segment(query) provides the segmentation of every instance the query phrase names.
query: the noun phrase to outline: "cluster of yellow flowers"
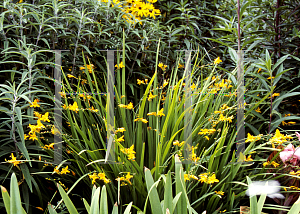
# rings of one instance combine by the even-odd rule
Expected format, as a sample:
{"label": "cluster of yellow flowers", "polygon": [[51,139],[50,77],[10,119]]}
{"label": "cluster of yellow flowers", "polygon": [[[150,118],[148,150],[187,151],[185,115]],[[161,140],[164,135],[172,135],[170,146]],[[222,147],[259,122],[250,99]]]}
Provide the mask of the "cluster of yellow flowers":
{"label": "cluster of yellow flowers", "polygon": [[274,143],[281,144],[284,142],[289,141],[287,140],[294,138],[289,135],[286,135],[286,136],[280,133],[280,132],[277,128],[275,134],[269,141],[271,144],[272,142],[272,147],[275,148],[275,147]]}
{"label": "cluster of yellow flowers", "polygon": [[[199,133],[197,134],[202,135],[210,135],[212,134],[217,130],[213,129],[201,129]],[[209,140],[209,137],[207,136],[203,136],[208,140]]]}
{"label": "cluster of yellow flowers", "polygon": [[168,65],[164,65],[161,61],[158,66],[159,67],[164,71],[166,70],[167,66]]}
{"label": "cluster of yellow flowers", "polygon": [[56,167],[55,167],[53,172],[57,173],[58,174],[66,174],[72,172],[73,176],[75,176],[75,172],[71,171],[70,172],[67,165],[64,169],[63,167],[61,171],[60,172],[57,165]]}
{"label": "cluster of yellow flowers", "polygon": [[261,135],[262,136],[264,135],[260,134],[257,136],[252,136],[249,132],[247,135],[247,138],[245,142],[247,143],[248,142],[252,142],[257,141],[261,139]]}
{"label": "cluster of yellow flowers", "polygon": [[144,84],[148,84],[148,79],[145,79],[145,81],[143,80],[137,79],[137,84],[139,85]]}
{"label": "cluster of yellow flowers", "polygon": [[134,122],[138,121],[142,121],[143,123],[147,123],[149,122],[145,119],[141,118],[137,118],[134,120]]}
{"label": "cluster of yellow flowers", "polygon": [[75,101],[72,106],[70,103],[69,106],[66,106],[66,104],[63,105],[63,107],[65,110],[68,109],[76,112],[77,114],[78,112],[79,111],[77,102]]}
{"label": "cluster of yellow flowers", "polygon": [[[288,122],[282,121],[282,125],[284,126],[289,125],[294,125],[297,123],[295,122],[291,122],[293,121]],[[283,117],[291,116],[291,114],[285,114],[285,116]]]}
{"label": "cluster of yellow flowers", "polygon": [[[83,67],[79,67],[80,70],[83,70],[87,68],[90,74],[91,72],[92,74],[92,70],[93,70],[95,66],[92,64],[88,65],[87,64],[85,68],[85,66]],[[84,71],[81,73],[86,73]]]}
{"label": "cluster of yellow flowers", "polygon": [[[220,180],[216,179],[216,175],[214,173],[208,174],[210,173],[203,173],[199,175],[199,178],[196,176],[188,174],[184,174],[184,177],[185,181],[188,180],[192,179],[191,178],[196,180],[200,180],[201,183],[204,183],[202,182],[209,184],[211,184],[219,182],[219,181]],[[220,194],[222,195],[221,192]]]}
{"label": "cluster of yellow flowers", "polygon": [[149,116],[151,115],[156,116],[161,116],[159,117],[164,116],[166,115],[163,113],[164,109],[163,107],[162,109],[157,112],[158,113],[154,112],[150,112],[146,114]]}
{"label": "cluster of yellow flowers", "polygon": [[202,182],[209,184],[211,184],[219,182],[219,181],[220,180],[216,179],[216,175],[214,173],[210,174],[206,173],[201,174],[199,175],[201,183],[204,183]]}
{"label": "cluster of yellow flowers", "polygon": [[121,104],[117,105],[121,108],[125,108],[130,110],[133,109],[133,103],[131,102],[127,105]]}
{"label": "cluster of yellow flowers", "polygon": [[[154,18],[155,20],[155,16],[159,16],[161,13],[159,9],[155,9],[153,4],[150,3],[154,3],[158,0],[147,0],[148,3],[143,2],[140,0],[127,0],[122,2],[125,3],[122,9],[121,9],[125,14],[121,17],[123,18],[129,23],[134,23],[134,21],[132,20],[136,19],[140,21],[143,16],[148,17],[148,16]],[[113,0],[114,4],[112,5],[114,6],[120,3],[120,1],[118,0]],[[118,7],[122,7],[120,4]],[[104,1],[108,1],[106,0],[101,0]],[[138,23],[142,24],[141,22]]]}
{"label": "cluster of yellow flowers", "polygon": [[180,147],[184,145],[185,141],[182,141],[180,144],[178,140],[175,140],[173,143],[173,145],[178,145]]}
{"label": "cluster of yellow flowers", "polygon": [[132,149],[134,149],[134,145],[133,145],[129,148],[121,149],[121,153],[122,152],[128,156],[128,160],[136,161],[134,160],[135,158],[135,154],[136,152]]}
{"label": "cluster of yellow flowers", "polygon": [[274,161],[271,162],[271,163],[268,161],[264,163],[263,164],[264,167],[269,165],[273,165],[275,168],[280,165],[281,164],[279,164]]}
{"label": "cluster of yellow flowers", "polygon": [[105,173],[98,173],[98,174],[94,172],[92,175],[89,175],[89,178],[92,179],[92,184],[93,184],[95,183],[97,179],[102,180],[106,183],[112,182],[110,180],[106,178]]}
{"label": "cluster of yellow flowers", "polygon": [[125,67],[123,64],[123,60],[119,65],[117,64],[114,66],[118,69]]}
{"label": "cluster of yellow flowers", "polygon": [[133,178],[133,175],[130,175],[130,171],[129,173],[128,171],[126,176],[118,177],[116,178],[118,179],[114,179],[116,180],[120,179],[118,180],[122,181],[121,186],[125,186],[128,184],[125,182],[124,181],[130,182],[129,183],[131,186],[132,184],[130,180],[130,179]]}

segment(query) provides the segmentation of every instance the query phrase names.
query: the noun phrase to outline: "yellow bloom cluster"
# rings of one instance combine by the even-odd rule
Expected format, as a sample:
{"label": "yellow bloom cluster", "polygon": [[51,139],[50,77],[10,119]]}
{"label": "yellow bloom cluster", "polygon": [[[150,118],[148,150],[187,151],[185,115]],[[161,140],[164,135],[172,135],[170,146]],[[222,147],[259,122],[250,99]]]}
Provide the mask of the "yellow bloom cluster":
{"label": "yellow bloom cluster", "polygon": [[164,65],[164,64],[160,62],[158,66],[159,67],[164,71],[166,70],[167,66],[168,65]]}
{"label": "yellow bloom cluster", "polygon": [[190,180],[191,178],[195,180],[198,180],[198,177],[194,175],[186,174],[184,174],[184,180],[187,181],[185,180]]}
{"label": "yellow bloom cluster", "polygon": [[257,136],[252,136],[249,132],[247,135],[247,138],[245,142],[250,142],[257,141],[261,139],[261,135],[262,136],[264,135],[260,134]]}
{"label": "yellow bloom cluster", "polygon": [[[135,22],[132,20],[136,19],[140,21],[143,16],[147,17],[151,17],[155,19],[155,16],[159,16],[161,13],[159,9],[155,9],[152,3],[154,3],[158,0],[148,0],[149,3],[145,3],[140,0],[128,0],[120,2],[119,0],[113,0],[112,8],[118,5],[125,14],[121,17],[123,18],[129,23],[133,24]],[[100,0],[103,2],[108,2],[108,0]]]}
{"label": "yellow bloom cluster", "polygon": [[214,60],[214,64],[218,64],[223,61],[219,59],[221,58],[219,57]]}
{"label": "yellow bloom cluster", "polygon": [[215,191],[216,194],[219,195],[223,196],[224,194],[224,192],[222,191]]}
{"label": "yellow bloom cluster", "polygon": [[125,128],[121,127],[123,128],[116,128],[118,129],[114,132],[116,133],[121,132],[122,134],[125,130],[126,132]]}
{"label": "yellow bloom cluster", "polygon": [[112,182],[110,180],[106,178],[105,173],[100,173],[96,174],[98,173],[94,173],[91,175],[89,175],[89,178],[92,179],[92,184],[93,184],[95,183],[97,179],[102,180],[106,183]]}
{"label": "yellow bloom cluster", "polygon": [[292,139],[292,137],[288,135],[284,136],[285,135],[281,134],[279,130],[277,128],[275,135],[269,140],[270,144],[271,142],[274,148],[274,143],[282,144],[284,142],[288,141],[288,139]]}
{"label": "yellow bloom cluster", "polygon": [[148,99],[148,101],[150,101],[158,95],[154,95],[150,92]]}
{"label": "yellow bloom cluster", "polygon": [[38,116],[37,125],[33,125],[29,124],[29,128],[32,130],[29,132],[29,135],[25,134],[24,133],[24,137],[25,141],[28,137],[30,141],[31,140],[38,140],[37,135],[36,137],[36,133],[40,133],[40,130],[46,128],[41,122],[42,121],[46,122],[50,122],[49,118],[48,120],[49,113],[47,112],[43,115],[39,114],[41,113],[35,112],[34,113],[37,118]]}
{"label": "yellow bloom cluster", "polygon": [[9,160],[5,159],[6,162],[11,163],[15,166],[17,166],[20,162],[21,164],[21,161],[17,161],[16,158],[16,156],[15,158],[12,152],[10,156],[11,158],[11,160]]}
{"label": "yellow bloom cluster", "polygon": [[150,115],[158,116],[162,117],[160,116],[165,116],[164,112],[163,114],[164,108],[162,108],[162,109],[157,112],[158,113],[154,112],[147,113],[148,117]]}
{"label": "yellow bloom cluster", "polygon": [[208,135],[212,134],[217,130],[215,129],[201,129],[199,133],[197,134],[201,135],[204,134],[208,134]]}
{"label": "yellow bloom cluster", "polygon": [[149,122],[145,119],[141,118],[138,118],[134,120],[134,122],[138,121],[142,121],[143,123],[147,123]]}
{"label": "yellow bloom cluster", "polygon": [[127,105],[121,104],[117,105],[121,108],[125,108],[130,110],[133,109],[133,103],[131,102]]}
{"label": "yellow bloom cluster", "polygon": [[119,65],[117,64],[114,66],[118,69],[125,67],[123,64],[123,60]]}
{"label": "yellow bloom cluster", "polygon": [[133,179],[133,175],[130,175],[130,171],[129,173],[128,171],[126,176],[118,177],[116,177],[118,178],[114,180],[116,180],[120,179],[121,182],[122,180],[121,186],[126,186],[127,184],[127,183],[123,181],[126,181],[130,183],[131,186],[132,184],[130,180],[132,177]]}
{"label": "yellow bloom cluster", "polygon": [[64,168],[62,168],[61,173],[59,170],[57,165],[56,167],[55,167],[53,172],[56,172],[58,174],[66,174],[71,172],[68,170],[68,166],[67,166]]}
{"label": "yellow bloom cluster", "polygon": [[144,84],[148,84],[148,79],[143,80],[137,79],[137,84],[139,85]]}
{"label": "yellow bloom cluster", "polygon": [[135,158],[135,154],[136,152],[132,149],[134,149],[134,145],[133,145],[129,148],[121,149],[121,153],[122,152],[128,156],[128,160],[136,161],[134,160]]}
{"label": "yellow bloom cluster", "polygon": [[[91,73],[92,73],[93,68],[94,70],[94,65],[92,64],[88,65],[87,64],[85,68],[85,66],[83,67],[79,67],[80,70],[83,70],[87,68],[90,74]],[[81,72],[84,73],[84,72],[85,71]]]}
{"label": "yellow bloom cluster", "polygon": [[173,143],[173,145],[178,145],[180,147],[184,145],[185,141],[182,141],[180,144],[178,140],[175,140]]}
{"label": "yellow bloom cluster", "polygon": [[233,115],[227,118],[223,116],[225,115],[221,114],[220,113],[219,120],[220,121],[229,121],[227,122],[231,123],[234,116]]}
{"label": "yellow bloom cluster", "polygon": [[199,175],[201,183],[204,183],[202,182],[209,184],[211,184],[219,182],[219,181],[220,180],[216,179],[216,175],[213,173],[209,175],[208,173],[204,173]]}
{"label": "yellow bloom cluster", "polygon": [[269,165],[273,165],[275,168],[280,165],[281,164],[279,164],[274,161],[271,162],[271,163],[268,161],[264,163],[263,164],[264,167]]}

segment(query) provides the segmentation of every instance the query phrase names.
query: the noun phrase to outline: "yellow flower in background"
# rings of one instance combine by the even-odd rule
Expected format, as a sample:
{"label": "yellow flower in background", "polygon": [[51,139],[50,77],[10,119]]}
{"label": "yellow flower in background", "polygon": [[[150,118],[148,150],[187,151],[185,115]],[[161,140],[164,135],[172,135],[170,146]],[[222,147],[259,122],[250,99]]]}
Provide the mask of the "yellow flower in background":
{"label": "yellow flower in background", "polygon": [[137,83],[138,85],[145,84],[144,81],[144,80],[137,79]]}
{"label": "yellow flower in background", "polygon": [[64,92],[59,92],[60,95],[64,98],[66,98],[66,93]]}
{"label": "yellow flower in background", "polygon": [[121,99],[127,96],[123,95],[119,98]]}
{"label": "yellow flower in background", "polygon": [[58,166],[55,167],[53,172],[57,172],[55,173],[60,174],[60,172],[58,168]]}
{"label": "yellow flower in background", "polygon": [[38,139],[35,132],[34,133],[29,135],[29,140],[34,140],[32,141],[37,140],[38,140]]}
{"label": "yellow flower in background", "polygon": [[270,164],[270,162],[268,161],[264,163],[263,164],[264,167]]}
{"label": "yellow flower in background", "polygon": [[71,172],[68,170],[68,166],[64,167],[66,168],[62,168],[61,173],[62,174],[66,174]]}
{"label": "yellow flower in background", "polygon": [[74,75],[68,74],[67,75],[68,78],[73,78],[77,79]]}
{"label": "yellow flower in background", "polygon": [[156,116],[156,112],[151,112],[147,113],[148,116],[152,115]]}
{"label": "yellow flower in background", "polygon": [[214,64],[218,64],[223,61],[219,59],[221,58],[219,57],[214,60]]}
{"label": "yellow flower in background", "polygon": [[50,122],[49,118],[48,120],[49,112],[46,112],[45,114],[41,116],[40,120],[44,121],[45,122]]}
{"label": "yellow flower in background", "polygon": [[148,101],[150,101],[158,95],[154,95],[150,92],[148,99]]}
{"label": "yellow flower in background", "polygon": [[259,73],[262,69],[260,67],[257,72]]}
{"label": "yellow flower in background", "polygon": [[179,68],[184,68],[184,65],[179,63],[178,68],[181,69]]}
{"label": "yellow flower in background", "polygon": [[167,84],[168,86],[168,83],[165,79],[163,85],[164,88]]}
{"label": "yellow flower in background", "polygon": [[121,108],[127,108],[127,105],[121,104],[117,105]]}
{"label": "yellow flower in background", "polygon": [[6,162],[11,163],[15,166],[19,164],[20,162],[21,164],[21,161],[17,161],[16,158],[16,156],[15,158],[12,152],[10,158],[11,156],[11,160],[7,160],[5,159]]}
{"label": "yellow flower in background", "polygon": [[245,155],[245,159],[246,163],[248,161],[253,161],[253,158],[252,160],[251,155],[249,155],[247,159]]}
{"label": "yellow flower in background", "polygon": [[223,196],[224,194],[224,192],[222,191],[215,191],[216,194]]}
{"label": "yellow flower in background", "polygon": [[42,116],[43,115],[39,113],[35,111],[34,110],[34,114],[37,118],[38,117],[39,120]]}
{"label": "yellow flower in background", "polygon": [[119,138],[115,140],[118,142],[122,142],[126,140],[124,140],[124,135]]}
{"label": "yellow flower in background", "polygon": [[32,101],[32,105],[31,103],[30,107],[40,107],[39,103],[38,105],[39,100],[37,99],[35,99],[33,103]]}
{"label": "yellow flower in background", "polygon": [[59,135],[60,133],[58,129],[53,125],[51,131],[52,134],[55,135]]}
{"label": "yellow flower in background", "polygon": [[114,66],[118,68],[116,69],[119,69],[125,67],[123,64],[123,60],[119,65],[117,64]]}
{"label": "yellow flower in background", "polygon": [[130,160],[134,161],[135,157],[135,155],[133,155],[137,152],[134,152],[133,148],[134,150],[134,146],[133,144],[130,148],[120,149],[121,151],[122,152],[128,156],[128,160]]}
{"label": "yellow flower in background", "polygon": [[131,101],[127,106],[126,108],[130,110],[133,109],[133,103]]}
{"label": "yellow flower in background", "polygon": [[123,128],[118,128],[115,133],[121,132],[122,134],[125,130],[126,132],[125,128],[121,127]]}
{"label": "yellow flower in background", "polygon": [[87,109],[93,112],[98,112],[98,109],[94,109],[93,105],[92,108],[89,108]]}
{"label": "yellow flower in background", "polygon": [[157,114],[157,116],[165,116],[165,114],[163,112],[164,108],[163,108],[160,110],[159,111]]}
{"label": "yellow flower in background", "polygon": [[26,140],[29,136],[30,135],[24,134],[24,140]]}
{"label": "yellow flower in background", "polygon": [[147,123],[149,122],[145,119],[141,119],[141,120],[143,123]]}
{"label": "yellow flower in background", "polygon": [[261,113],[259,106],[255,111],[259,113]]}
{"label": "yellow flower in background", "polygon": [[196,87],[197,88],[194,82],[193,85],[192,84],[191,88],[193,91]]}
{"label": "yellow flower in background", "polygon": [[160,62],[158,66],[159,67],[164,71],[166,70],[167,65],[164,65],[164,64]]}
{"label": "yellow flower in background", "polygon": [[74,105],[69,105],[69,109],[76,112],[77,114],[79,110],[78,107],[76,100],[73,104]]}
{"label": "yellow flower in background", "polygon": [[272,79],[270,78],[274,79],[276,77],[269,77],[266,79]]}
{"label": "yellow flower in background", "polygon": [[274,161],[271,162],[271,163],[275,168],[280,165],[281,164],[279,164]]}
{"label": "yellow flower in background", "polygon": [[68,105],[67,107],[65,103],[62,107],[66,110],[67,108],[68,110]]}

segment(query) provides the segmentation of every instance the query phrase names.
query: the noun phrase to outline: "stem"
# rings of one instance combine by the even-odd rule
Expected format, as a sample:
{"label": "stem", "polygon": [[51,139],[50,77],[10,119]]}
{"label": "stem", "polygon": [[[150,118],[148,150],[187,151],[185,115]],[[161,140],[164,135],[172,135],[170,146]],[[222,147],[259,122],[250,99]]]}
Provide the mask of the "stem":
{"label": "stem", "polygon": [[238,21],[238,51],[240,51],[241,42],[240,29],[240,0],[237,0],[237,5],[238,3],[237,7]]}
{"label": "stem", "polygon": [[11,129],[12,133],[12,138],[14,142],[16,150],[16,156],[18,155],[19,151],[18,147],[17,146],[17,141],[15,135],[15,124],[14,126],[15,122],[14,113],[16,101],[16,95],[14,95],[13,106],[11,120],[12,118],[12,131]]}

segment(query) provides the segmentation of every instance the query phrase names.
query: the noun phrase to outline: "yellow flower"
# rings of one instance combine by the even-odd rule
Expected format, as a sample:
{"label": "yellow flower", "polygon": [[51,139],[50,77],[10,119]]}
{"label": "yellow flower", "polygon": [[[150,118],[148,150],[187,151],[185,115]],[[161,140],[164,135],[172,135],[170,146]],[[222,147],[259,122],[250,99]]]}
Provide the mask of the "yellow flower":
{"label": "yellow flower", "polygon": [[141,120],[143,123],[147,123],[149,122],[145,119],[141,119]]}
{"label": "yellow flower", "polygon": [[164,65],[164,64],[160,62],[158,66],[159,67],[164,71],[166,70],[167,65]]}
{"label": "yellow flower", "polygon": [[123,95],[119,98],[121,99],[127,96]]}
{"label": "yellow flower", "polygon": [[32,105],[31,103],[30,107],[40,107],[39,103],[38,105],[39,100],[37,99],[35,99],[33,103],[32,101]]}
{"label": "yellow flower", "polygon": [[214,64],[218,64],[223,61],[219,59],[221,58],[219,57],[214,60]]}
{"label": "yellow flower", "polygon": [[249,133],[248,132],[247,140],[244,142],[251,142],[256,141],[261,139],[262,134],[261,134],[257,136],[253,136]]}
{"label": "yellow flower", "polygon": [[165,79],[163,85],[164,88],[167,84],[168,86],[168,83]]}
{"label": "yellow flower", "polygon": [[118,70],[119,69],[125,67],[123,64],[123,60],[118,66],[116,63],[115,68],[116,66]]}
{"label": "yellow flower", "polygon": [[262,69],[260,67],[257,72],[259,73]]}
{"label": "yellow flower", "polygon": [[117,105],[121,108],[127,108],[127,105],[121,104]]}
{"label": "yellow flower", "polygon": [[29,140],[34,140],[32,141],[37,140],[38,140],[38,139],[35,132],[34,133],[29,135]]}
{"label": "yellow flower", "polygon": [[100,178],[99,177],[98,178],[97,173],[93,173],[93,175],[89,175],[89,178],[92,179],[92,184],[93,184],[97,181],[95,180]]}
{"label": "yellow flower", "polygon": [[148,99],[148,101],[150,101],[158,95],[154,95],[150,92]]}
{"label": "yellow flower", "polygon": [[51,131],[52,134],[55,135],[59,135],[60,134],[58,129],[53,125]]}
{"label": "yellow flower", "polygon": [[53,172],[57,172],[55,173],[60,174],[60,171],[58,170],[58,166],[55,167]]}
{"label": "yellow flower", "polygon": [[126,108],[130,110],[133,109],[133,103],[131,101],[127,106]]}
{"label": "yellow flower", "polygon": [[274,161],[271,162],[271,163],[275,168],[280,165],[281,164],[279,164]]}
{"label": "yellow flower", "polygon": [[204,137],[208,140],[209,140],[209,137],[207,136]]}
{"label": "yellow flower", "polygon": [[266,79],[272,79],[270,78],[274,79],[276,77],[269,77]]}
{"label": "yellow flower", "polygon": [[206,184],[208,177],[208,173],[204,173],[199,175],[200,179],[201,184],[202,183],[205,182]]}
{"label": "yellow flower", "polygon": [[179,68],[184,68],[184,65],[183,65],[179,63],[178,68],[181,69]]}
{"label": "yellow flower", "polygon": [[70,74],[67,74],[68,79],[69,78],[73,78],[78,79],[76,77]]}
{"label": "yellow flower", "polygon": [[247,159],[245,155],[245,159],[246,163],[248,161],[253,161],[253,158],[252,160],[251,155],[249,155]]}
{"label": "yellow flower", "polygon": [[148,84],[148,79],[145,79],[145,83]]}
{"label": "yellow flower", "polygon": [[65,110],[69,107],[68,106],[67,107],[65,103],[63,106],[63,107]]}
{"label": "yellow flower", "polygon": [[116,131],[116,133],[121,132],[122,133],[127,130],[124,129],[126,128],[121,127],[123,128],[118,128]]}
{"label": "yellow flower", "polygon": [[259,106],[255,111],[259,113],[261,113]]}
{"label": "yellow flower", "polygon": [[98,112],[98,109],[94,109],[93,105],[92,108],[87,108],[91,111],[94,112]]}
{"label": "yellow flower", "polygon": [[207,180],[207,184],[212,184],[216,182],[220,182],[218,181],[220,180],[216,179],[216,175],[213,173]]}
{"label": "yellow flower", "polygon": [[144,80],[137,79],[137,84],[139,85],[144,84]]}
{"label": "yellow flower", "polygon": [[223,196],[224,194],[224,192],[222,191],[215,191],[216,194],[221,195]]}
{"label": "yellow flower", "polygon": [[193,91],[196,87],[197,88],[194,82],[193,85],[192,84],[191,88]]}
{"label": "yellow flower", "polygon": [[62,168],[61,173],[62,174],[66,174],[71,172],[68,170],[68,166],[64,167],[66,168]]}
{"label": "yellow flower", "polygon": [[173,145],[179,145],[179,141],[177,140],[176,139],[173,143]]}
{"label": "yellow flower", "polygon": [[42,116],[41,114],[35,111],[34,110],[34,114],[37,118],[38,117],[39,120]]}
{"label": "yellow flower", "polygon": [[49,112],[46,112],[45,114],[41,116],[40,120],[44,121],[45,122],[50,122],[49,118],[48,120]]}
{"label": "yellow flower", "polygon": [[126,141],[124,139],[124,135],[119,138],[115,140],[118,142]]}
{"label": "yellow flower", "polygon": [[76,112],[77,114],[79,110],[78,107],[76,100],[73,105],[69,105],[69,109]]}
{"label": "yellow flower", "polygon": [[121,151],[122,152],[128,156],[128,160],[130,160],[134,161],[135,157],[135,155],[133,155],[137,152],[134,152],[133,148],[134,150],[134,146],[133,144],[130,148],[120,149]]}
{"label": "yellow flower", "polygon": [[270,164],[270,162],[268,161],[264,163],[263,164],[264,167]]}
{"label": "yellow flower", "polygon": [[163,108],[160,110],[159,111],[157,114],[157,116],[165,116],[165,114],[163,112],[164,108]]}
{"label": "yellow flower", "polygon": [[30,135],[24,134],[24,140],[26,140],[29,136]]}
{"label": "yellow flower", "polygon": [[293,124],[293,125],[297,123],[295,122],[289,121],[291,122],[288,122],[289,126],[291,124]]}
{"label": "yellow flower", "polygon": [[15,158],[12,152],[10,158],[11,156],[11,160],[7,160],[5,159],[6,162],[11,163],[15,166],[19,164],[20,162],[21,164],[21,161],[17,161],[16,158],[16,156]]}
{"label": "yellow flower", "polygon": [[147,116],[152,115],[156,116],[156,112],[150,112],[146,114],[149,115]]}

